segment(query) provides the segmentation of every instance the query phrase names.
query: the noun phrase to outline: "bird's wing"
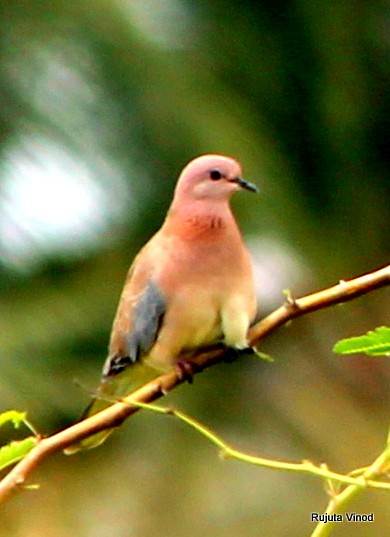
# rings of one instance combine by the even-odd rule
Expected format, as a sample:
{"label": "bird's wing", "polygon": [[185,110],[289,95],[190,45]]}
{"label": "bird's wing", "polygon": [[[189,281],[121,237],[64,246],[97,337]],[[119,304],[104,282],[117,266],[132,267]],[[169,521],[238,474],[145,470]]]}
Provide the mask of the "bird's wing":
{"label": "bird's wing", "polygon": [[155,342],[157,338],[166,309],[166,302],[163,295],[149,270],[145,270],[140,261],[136,260],[129,273],[114,322],[110,345],[110,352],[103,369],[103,379],[118,375],[130,364],[138,362],[141,358],[147,354]]}

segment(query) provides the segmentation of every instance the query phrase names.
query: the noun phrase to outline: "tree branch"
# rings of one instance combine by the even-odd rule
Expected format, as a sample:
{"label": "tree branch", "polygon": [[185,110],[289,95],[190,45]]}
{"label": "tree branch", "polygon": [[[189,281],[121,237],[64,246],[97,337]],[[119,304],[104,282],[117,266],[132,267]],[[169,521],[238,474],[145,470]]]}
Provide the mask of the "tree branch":
{"label": "tree branch", "polygon": [[[79,423],[47,438],[42,438],[24,459],[17,464],[3,479],[0,483],[0,503],[4,501],[9,495],[24,486],[28,477],[43,460],[52,454],[80,441],[89,436],[105,429],[119,426],[124,420],[141,409],[131,403],[150,403],[172,390],[185,380],[174,370],[153,380],[119,402]],[[288,297],[286,303],[250,329],[249,334],[250,345],[256,346],[267,335],[282,325],[295,318],[305,314],[337,304],[348,301],[390,284],[390,265],[376,271],[348,281],[341,281],[338,285],[298,299]],[[201,371],[221,361],[224,354],[224,348],[220,346],[198,354],[192,360]]]}

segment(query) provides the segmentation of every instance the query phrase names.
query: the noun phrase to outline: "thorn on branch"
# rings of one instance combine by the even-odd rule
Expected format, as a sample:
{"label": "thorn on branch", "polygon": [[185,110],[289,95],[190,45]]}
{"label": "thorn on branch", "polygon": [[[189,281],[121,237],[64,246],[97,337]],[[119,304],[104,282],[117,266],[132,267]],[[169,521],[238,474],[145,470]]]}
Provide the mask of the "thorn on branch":
{"label": "thorn on branch", "polygon": [[158,380],[160,379],[157,379],[158,384],[157,386],[157,390],[156,390],[160,396],[166,396],[169,392],[169,390],[164,387],[163,383]]}
{"label": "thorn on branch", "polygon": [[286,300],[285,303],[285,307],[290,311],[292,315],[297,312],[301,309],[297,301],[293,296],[291,290],[287,289],[286,289],[282,291],[284,295]]}

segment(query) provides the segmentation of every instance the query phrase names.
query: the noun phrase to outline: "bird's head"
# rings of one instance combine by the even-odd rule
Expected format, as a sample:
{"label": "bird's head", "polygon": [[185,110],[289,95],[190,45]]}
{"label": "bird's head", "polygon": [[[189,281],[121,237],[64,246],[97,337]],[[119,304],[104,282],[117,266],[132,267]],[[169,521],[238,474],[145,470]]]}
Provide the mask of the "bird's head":
{"label": "bird's head", "polygon": [[179,198],[183,201],[202,200],[228,200],[233,193],[241,189],[245,189],[253,192],[257,192],[257,187],[253,184],[248,182],[242,178],[240,164],[232,158],[226,156],[209,154],[201,156],[189,162],[180,175],[176,188],[175,194],[175,198]]}

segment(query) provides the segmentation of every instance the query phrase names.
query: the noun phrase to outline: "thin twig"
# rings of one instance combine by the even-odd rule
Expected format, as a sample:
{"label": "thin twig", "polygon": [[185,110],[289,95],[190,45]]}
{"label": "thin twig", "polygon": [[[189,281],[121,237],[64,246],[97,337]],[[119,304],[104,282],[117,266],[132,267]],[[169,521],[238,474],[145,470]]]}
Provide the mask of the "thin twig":
{"label": "thin twig", "polygon": [[[344,512],[352,500],[358,496],[363,491],[362,487],[356,484],[350,484],[338,494],[332,497],[324,514],[329,516],[326,522],[319,522],[310,537],[328,537],[334,528],[336,522],[332,519],[331,515],[340,514]],[[370,483],[375,482],[374,480],[382,476],[388,470],[390,459],[390,447],[388,444],[387,447],[362,474],[358,479]]]}
{"label": "thin twig", "polygon": [[[297,463],[281,461],[250,455],[234,448],[218,436],[210,429],[184,412],[173,409],[151,404],[139,403],[136,406],[161,414],[172,415],[188,425],[205,437],[212,443],[221,450],[221,454],[226,458],[236,459],[254,465],[273,469],[291,471],[301,473],[305,473],[321,477],[333,483],[341,483],[353,486],[360,490],[368,487],[380,489],[384,489],[390,491],[390,483],[385,482],[374,481],[371,479],[383,472],[378,472],[378,460],[382,461],[380,468],[384,467],[382,454],[370,467],[364,469],[364,473],[355,477],[350,474],[346,475],[337,473],[330,470],[324,465],[318,466],[307,460]],[[371,471],[374,464],[377,470],[375,474]]]}

